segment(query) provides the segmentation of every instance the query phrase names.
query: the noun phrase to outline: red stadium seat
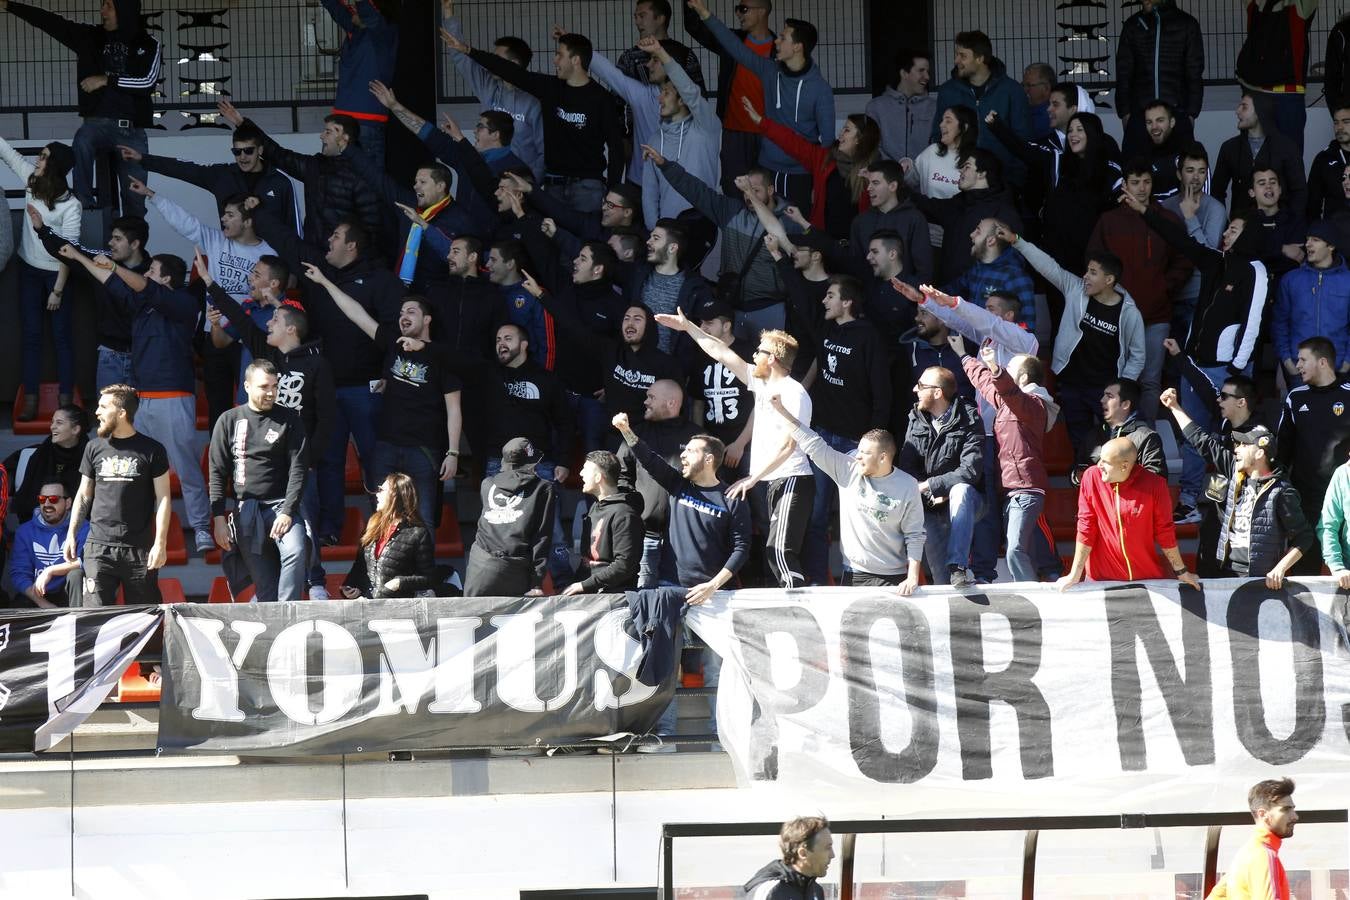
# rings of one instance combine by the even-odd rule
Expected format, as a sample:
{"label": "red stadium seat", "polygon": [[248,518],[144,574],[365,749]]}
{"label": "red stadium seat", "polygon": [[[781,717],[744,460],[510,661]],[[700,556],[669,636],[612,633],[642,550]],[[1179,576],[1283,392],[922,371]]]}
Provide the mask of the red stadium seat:
{"label": "red stadium seat", "polygon": [[222,576],[216,576],[213,580],[208,597],[208,603],[250,602],[254,594],[254,589],[251,585],[243,589],[237,597],[232,598],[230,592],[226,578]]}
{"label": "red stadium seat", "polygon": [[454,503],[447,502],[443,511],[441,523],[436,532],[434,551],[437,558],[462,558],[465,552],[460,525]]}
{"label": "red stadium seat", "polygon": [[[30,422],[13,421],[13,433],[17,435],[47,435],[50,431],[51,418],[59,404],[59,385],[53,381],[39,384],[37,416]],[[16,392],[13,409],[15,413],[21,410],[25,400],[25,390],[21,383]],[[81,396],[77,389],[74,395],[75,403],[82,405]]]}
{"label": "red stadium seat", "polygon": [[1069,474],[1074,464],[1074,453],[1064,422],[1060,419],[1045,436],[1043,448],[1045,465],[1050,476],[1065,476]]}
{"label": "red stadium seat", "polygon": [[113,694],[112,699],[116,702],[158,702],[160,698],[160,685],[151,683],[142,673],[139,662],[132,662],[123,673]]}
{"label": "red stadium seat", "polygon": [[339,561],[355,559],[357,550],[364,525],[364,519],[360,510],[350,507],[345,509],[343,523],[339,536],[339,541],[337,545],[321,548],[321,559],[325,561]]}
{"label": "red stadium seat", "polygon": [[1074,487],[1052,487],[1047,491],[1045,507],[1043,514],[1056,541],[1073,541],[1076,533],[1076,522],[1078,489]]}
{"label": "red stadium seat", "polygon": [[[186,602],[186,597],[180,580],[176,578],[166,578],[162,577],[157,580],[163,604],[172,604]],[[125,605],[125,597],[123,588],[119,587],[116,599],[117,605]]]}
{"label": "red stadium seat", "polygon": [[203,431],[208,430],[209,420],[209,409],[206,397],[204,384],[199,382],[196,393],[196,417],[195,428],[199,431]]}
{"label": "red stadium seat", "polygon": [[364,480],[360,461],[357,451],[353,442],[349,440],[347,448],[344,471],[344,487],[346,495],[359,495],[365,493]]}
{"label": "red stadium seat", "polygon": [[176,512],[172,512],[167,543],[167,565],[175,566],[186,565],[188,556],[181,523]]}

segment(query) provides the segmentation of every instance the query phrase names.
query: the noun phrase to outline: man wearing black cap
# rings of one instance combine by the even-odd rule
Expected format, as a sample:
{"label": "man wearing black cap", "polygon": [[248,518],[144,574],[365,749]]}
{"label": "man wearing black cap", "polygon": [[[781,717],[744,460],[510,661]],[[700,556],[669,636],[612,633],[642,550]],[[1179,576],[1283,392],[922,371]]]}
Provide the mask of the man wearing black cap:
{"label": "man wearing black cap", "polygon": [[556,494],[554,482],[541,479],[534,470],[542,455],[527,438],[514,438],[502,447],[502,470],[481,484],[482,512],[467,563],[464,596],[509,596],[536,595],[540,593],[551,545],[555,516]]}
{"label": "man wearing black cap", "polygon": [[1350,274],[1341,255],[1339,230],[1329,221],[1318,221],[1309,225],[1304,245],[1304,261],[1298,268],[1288,272],[1280,279],[1271,322],[1271,334],[1275,349],[1284,366],[1287,380],[1296,375],[1297,346],[1305,339],[1320,335],[1330,340],[1335,348],[1340,373],[1350,372]]}
{"label": "man wearing black cap", "polygon": [[1273,590],[1281,589],[1288,572],[1316,542],[1314,531],[1302,511],[1298,491],[1291,486],[1281,469],[1275,468],[1276,438],[1266,427],[1258,426],[1244,432],[1233,432],[1234,452],[1219,454],[1229,480],[1217,549],[1217,557],[1224,575],[1235,577],[1264,576],[1267,587]]}

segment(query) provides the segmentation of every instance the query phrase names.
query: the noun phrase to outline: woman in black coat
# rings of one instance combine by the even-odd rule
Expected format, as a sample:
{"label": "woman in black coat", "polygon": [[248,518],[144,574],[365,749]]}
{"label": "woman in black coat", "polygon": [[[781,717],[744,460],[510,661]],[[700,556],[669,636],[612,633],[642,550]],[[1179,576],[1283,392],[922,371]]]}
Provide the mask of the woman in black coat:
{"label": "woman in black coat", "polygon": [[412,597],[419,591],[433,589],[436,584],[434,560],[434,542],[430,531],[420,518],[416,488],[408,475],[395,471],[388,475],[377,491],[377,506],[364,531],[358,556],[342,588],[342,594],[346,599]]}

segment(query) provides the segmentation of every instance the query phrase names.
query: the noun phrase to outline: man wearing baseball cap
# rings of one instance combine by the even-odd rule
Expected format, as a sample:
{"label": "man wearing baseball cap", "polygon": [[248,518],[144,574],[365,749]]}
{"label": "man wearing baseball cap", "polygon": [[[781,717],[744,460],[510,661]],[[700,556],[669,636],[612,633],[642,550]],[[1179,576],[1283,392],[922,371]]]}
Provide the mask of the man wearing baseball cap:
{"label": "man wearing baseball cap", "polygon": [[1216,557],[1224,574],[1233,577],[1264,577],[1267,587],[1273,590],[1282,589],[1287,573],[1314,544],[1316,535],[1303,513],[1298,492],[1275,464],[1277,446],[1275,435],[1262,425],[1243,432],[1233,431],[1234,447],[1230,458],[1224,451],[1220,455],[1221,469],[1229,473],[1227,493],[1220,529]]}
{"label": "man wearing baseball cap", "polygon": [[540,594],[552,537],[556,498],[554,482],[541,479],[534,469],[542,455],[527,438],[517,437],[507,442],[501,452],[502,468],[499,473],[483,480],[481,487],[482,512],[467,562],[464,596],[513,596]]}

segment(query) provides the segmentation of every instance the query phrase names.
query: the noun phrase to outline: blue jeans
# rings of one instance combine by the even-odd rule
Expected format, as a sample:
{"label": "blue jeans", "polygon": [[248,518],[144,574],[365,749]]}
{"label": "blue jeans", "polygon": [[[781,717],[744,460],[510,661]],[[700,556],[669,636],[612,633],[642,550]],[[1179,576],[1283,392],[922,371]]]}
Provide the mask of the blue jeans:
{"label": "blue jeans", "polygon": [[602,402],[594,398],[567,391],[567,399],[573,413],[576,424],[581,436],[583,453],[594,450],[611,448],[615,441],[611,440],[610,423],[611,419]]}
{"label": "blue jeans", "polygon": [[[717,687],[720,679],[721,657],[710,648],[704,648],[700,653],[703,665],[704,687]],[[678,734],[678,699],[673,699],[660,717],[655,729],[655,733],[662,736],[670,736]],[[716,707],[716,693],[709,697],[709,720],[708,732],[717,733]],[[686,630],[686,645],[688,642],[688,634]]]}
{"label": "blue jeans", "polygon": [[[132,377],[131,356],[129,352],[116,351],[100,344],[97,349],[98,355],[95,387],[100,390],[104,387],[113,384],[127,384],[135,387]],[[195,427],[195,407],[194,409],[194,429]]]}
{"label": "blue jeans", "polygon": [[[94,196],[93,185],[94,166],[98,155],[110,156],[112,170],[120,184],[121,212],[124,216],[145,217],[145,198],[130,191],[128,187],[131,177],[146,183],[147,172],[141,163],[124,160],[117,149],[118,145],[128,146],[143,154],[148,153],[148,143],[144,129],[137,127],[118,127],[118,120],[92,117],[84,120],[72,139],[75,162],[73,177],[74,192],[84,205],[92,205]],[[106,196],[104,205],[113,205]]]}
{"label": "blue jeans", "polygon": [[19,264],[19,292],[23,349],[22,356],[22,377],[26,396],[36,398],[42,373],[43,331],[44,318],[50,317],[53,335],[60,393],[73,394],[74,376],[74,357],[71,326],[73,297],[65,297],[57,310],[49,313],[46,309],[47,298],[55,286],[57,272],[36,268],[21,260]]}
{"label": "blue jeans", "polygon": [[[828,585],[829,571],[829,555],[827,533],[838,488],[834,481],[812,462],[811,467],[815,483],[815,501],[809,518],[801,556],[808,583],[815,585]],[[826,444],[837,451],[851,455],[856,452],[858,445],[857,441],[821,429],[816,432]]]}
{"label": "blue jeans", "polygon": [[[1214,367],[1199,367],[1214,386],[1212,395],[1207,398],[1200,397],[1187,379],[1181,379],[1180,400],[1183,411],[1203,430],[1209,431],[1217,424],[1211,413],[1211,402],[1228,376],[1228,367],[1223,365]],[[1184,437],[1181,441],[1182,466],[1179,501],[1193,507],[1203,488],[1206,462]],[[1244,373],[1250,376],[1252,368],[1250,362]]]}
{"label": "blue jeans", "polygon": [[[993,583],[997,577],[997,558],[1003,535],[1000,529],[1002,518],[987,514],[977,521],[973,533],[970,556],[971,570],[979,583]],[[989,510],[1001,509],[999,496],[1001,481],[996,442],[992,434],[984,437],[984,509]]]}
{"label": "blue jeans", "polygon": [[370,392],[368,385],[337,387],[335,413],[329,445],[319,465],[320,536],[334,536],[340,533],[345,507],[345,463],[349,437],[355,442],[367,491],[373,491],[378,485],[372,476],[375,442],[375,424],[382,398]]}
{"label": "blue jeans", "polygon": [[971,484],[959,483],[951,487],[944,504],[925,511],[925,526],[927,534],[924,555],[933,584],[943,584],[951,567],[966,568],[975,524],[983,511],[983,497]]}
{"label": "blue jeans", "polygon": [[178,473],[188,524],[195,530],[210,530],[212,521],[206,483],[200,468],[200,459],[196,449],[196,396],[169,398],[141,398],[135,421],[136,429],[164,445],[170,466]]}
{"label": "blue jeans", "polygon": [[605,184],[601,179],[569,177],[560,179],[546,173],[542,189],[551,196],[577,211],[591,213],[600,211],[606,191]]}
{"label": "blue jeans", "polygon": [[[240,519],[236,519],[236,543],[240,556],[252,579],[257,602],[292,602],[301,600],[304,585],[306,550],[306,534],[302,522],[297,518],[283,537],[274,542],[264,534],[260,553],[251,552],[249,535],[239,531]],[[280,501],[274,506],[263,505],[262,524],[270,533],[281,505]]]}
{"label": "blue jeans", "polygon": [[[548,570],[554,583],[555,590],[559,590],[574,580],[576,574],[571,565],[569,543],[566,539],[562,523],[561,500],[555,506],[555,513],[552,531],[552,542],[548,564]],[[545,460],[536,464],[535,471],[540,479],[550,482],[555,481],[556,471],[556,463]],[[500,473],[502,462],[500,456],[488,457],[485,466],[484,478],[490,478]]]}
{"label": "blue jeans", "polygon": [[376,441],[372,473],[372,484],[379,485],[391,472],[402,472],[412,480],[417,492],[419,513],[428,527],[434,529],[436,508],[439,495],[437,485],[441,460],[437,457],[435,448],[396,445],[385,441]]}
{"label": "blue jeans", "polygon": [[386,123],[363,119],[359,123],[359,143],[374,165],[374,172],[377,179],[384,172],[386,153]]}
{"label": "blue jeans", "polygon": [[637,584],[638,590],[657,587],[660,582],[660,575],[663,544],[663,539],[659,536],[644,535]]}
{"label": "blue jeans", "polygon": [[1012,579],[1016,582],[1038,582],[1037,570],[1032,557],[1033,541],[1038,540],[1037,522],[1045,503],[1044,494],[1027,491],[1019,491],[1009,494],[1006,503],[1007,529],[1007,551],[1006,558]]}
{"label": "blue jeans", "polygon": [[1145,363],[1139,379],[1142,395],[1140,403],[1139,416],[1151,425],[1155,422],[1158,414],[1162,372],[1167,355],[1162,343],[1170,336],[1172,327],[1170,321],[1145,325]]}

